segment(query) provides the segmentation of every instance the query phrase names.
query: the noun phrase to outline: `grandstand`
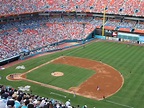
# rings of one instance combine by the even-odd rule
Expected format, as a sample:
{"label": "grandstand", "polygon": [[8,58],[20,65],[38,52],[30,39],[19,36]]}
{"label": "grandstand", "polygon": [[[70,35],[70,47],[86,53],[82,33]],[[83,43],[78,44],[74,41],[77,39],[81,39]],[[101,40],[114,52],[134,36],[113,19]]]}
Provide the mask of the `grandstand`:
{"label": "grandstand", "polygon": [[36,0],[34,1],[30,0],[26,0],[20,1],[22,0],[14,1],[6,0],[2,0],[1,2],[0,0],[0,5],[1,9],[0,14],[2,16],[7,16],[11,15],[31,13],[35,12],[52,11],[70,12],[75,12],[73,11],[80,12],[89,12],[98,13],[102,13],[103,11],[104,6],[107,6],[107,13],[110,14],[128,15],[133,16],[143,16],[143,14],[142,14],[144,9],[143,8],[144,1],[142,0],[105,0],[101,1],[97,0],[90,0],[86,1],[82,0],[76,1],[66,0],[68,1],[62,0],[63,1],[55,0],[40,0],[42,1]]}
{"label": "grandstand", "polygon": [[[144,0],[0,0],[0,66],[4,66],[14,61],[21,60],[40,54],[56,51],[62,50],[70,47],[69,46],[61,47],[63,43],[75,42],[79,45],[85,44],[87,42],[98,39],[103,40],[113,40],[119,42],[126,42],[143,45],[144,41],[144,13],[143,15],[144,9]],[[49,100],[45,98],[45,102],[55,105],[62,106],[61,108],[65,108],[65,104],[62,103],[56,100],[52,103],[53,100]],[[3,89],[7,92],[5,86],[1,85],[1,90]],[[105,10],[107,15],[103,16]],[[42,97],[40,97],[41,103],[42,105]],[[38,96],[34,97],[38,100]],[[102,33],[102,32],[104,32],[104,37]],[[1,99],[2,97],[2,91],[1,93]],[[83,108],[87,108],[84,105]]]}
{"label": "grandstand", "polygon": [[[59,42],[63,40],[75,40],[73,39],[81,40],[84,38],[86,38],[94,29],[94,25],[91,24],[88,19],[84,20],[86,19],[81,20],[81,18],[74,19],[73,17],[68,17],[64,18],[54,17],[46,18],[48,17],[37,17],[37,19],[26,20],[17,22],[13,22],[5,24],[1,24],[1,34],[2,40],[1,49],[2,47],[1,54],[1,60],[12,57],[25,50],[31,51],[42,47],[47,46],[53,43]],[[93,22],[95,21],[97,20],[93,20]],[[73,29],[73,31],[70,30]]]}

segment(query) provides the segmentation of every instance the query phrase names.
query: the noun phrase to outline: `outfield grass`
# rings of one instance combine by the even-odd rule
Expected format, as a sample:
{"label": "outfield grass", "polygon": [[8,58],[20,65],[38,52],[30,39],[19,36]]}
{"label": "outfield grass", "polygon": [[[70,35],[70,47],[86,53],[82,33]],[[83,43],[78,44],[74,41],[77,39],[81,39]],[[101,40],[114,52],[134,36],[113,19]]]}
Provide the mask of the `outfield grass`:
{"label": "outfield grass", "polygon": [[[17,87],[23,85],[28,85],[32,86],[33,92],[34,94],[38,94],[42,96],[50,97],[51,98],[55,98],[64,102],[69,98],[71,99],[71,103],[74,105],[80,104],[81,105],[87,104],[88,108],[93,108],[94,106],[97,108],[131,108],[130,106],[134,107],[135,108],[143,108],[144,104],[144,92],[143,94],[144,88],[144,65],[143,67],[144,61],[144,47],[140,46],[132,46],[132,44],[129,48],[126,44],[122,44],[113,42],[95,42],[93,43],[87,44],[85,48],[81,47],[80,47],[65,51],[56,53],[54,54],[45,56],[30,60],[21,64],[25,65],[26,69],[24,70],[15,70],[16,66],[3,70],[0,71],[0,76],[4,77],[3,78],[0,82],[1,83],[7,85],[12,85],[13,87]],[[78,96],[75,98],[73,98],[73,95],[54,90],[42,87],[42,86],[31,84],[33,83],[25,82],[26,81],[12,82],[8,81],[5,79],[6,75],[10,74],[11,73],[21,73],[29,70],[30,69],[60,56],[62,54],[69,56],[74,56],[86,58],[95,60],[99,60],[112,66],[121,72],[124,77],[124,84],[120,91],[114,95],[106,99],[115,103],[116,104],[104,101],[98,101],[85,98]],[[67,99],[54,95],[50,94],[50,92],[54,92],[59,93],[68,97]],[[33,72],[30,74],[34,74]]]}

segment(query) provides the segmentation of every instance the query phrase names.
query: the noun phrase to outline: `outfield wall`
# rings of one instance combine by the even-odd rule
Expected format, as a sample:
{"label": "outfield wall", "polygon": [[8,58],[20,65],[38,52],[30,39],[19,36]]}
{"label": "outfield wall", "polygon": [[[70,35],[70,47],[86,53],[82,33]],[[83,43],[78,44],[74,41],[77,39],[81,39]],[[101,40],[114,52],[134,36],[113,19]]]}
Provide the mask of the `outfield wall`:
{"label": "outfield wall", "polygon": [[[41,47],[30,51],[28,50],[23,49],[23,52],[20,52],[18,56],[14,56],[10,58],[6,59],[0,61],[0,66],[4,65],[9,63],[20,59],[22,60],[36,55],[41,54],[48,52],[52,52],[62,50],[68,48],[75,47],[73,46],[78,46],[82,44],[86,44],[85,43],[90,41],[94,39],[95,31],[95,30],[87,36],[88,37],[80,40],[75,39],[73,40],[63,40],[59,42],[52,43],[52,44]],[[58,48],[59,45],[66,43],[70,43],[71,42],[76,42],[80,44],[75,45],[67,46],[63,48]],[[41,50],[46,48],[48,47],[54,47],[54,48],[46,50]]]}
{"label": "outfield wall", "polygon": [[[77,46],[79,46],[86,43],[86,42],[93,41],[90,39],[88,40],[80,40],[82,41],[78,40],[73,41],[75,40],[66,40],[62,41],[59,43],[52,44],[51,46],[58,46],[65,43],[77,42],[79,44],[68,46],[66,46],[62,48],[59,48],[51,50],[44,51],[40,52],[36,52],[32,54],[33,51],[30,51],[30,54],[26,56],[20,57],[21,60],[24,60],[25,59],[36,55],[45,53],[50,52],[60,51],[66,49],[71,48]],[[36,51],[36,50],[35,49],[35,51]]]}

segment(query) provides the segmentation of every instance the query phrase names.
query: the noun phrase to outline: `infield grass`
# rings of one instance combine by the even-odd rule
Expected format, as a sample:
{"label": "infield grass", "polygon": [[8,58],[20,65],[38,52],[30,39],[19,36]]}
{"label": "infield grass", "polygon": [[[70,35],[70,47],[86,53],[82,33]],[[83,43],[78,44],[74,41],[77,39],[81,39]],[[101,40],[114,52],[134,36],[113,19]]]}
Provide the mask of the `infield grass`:
{"label": "infield grass", "polygon": [[[15,68],[16,66],[11,67],[7,69],[3,70],[0,71],[0,76],[2,76],[2,80],[0,80],[0,83],[7,85],[12,85],[10,86],[16,87],[24,85],[30,85],[32,89],[34,94],[39,94],[39,95],[60,100],[64,102],[68,99],[72,99],[71,100],[72,105],[81,105],[87,104],[88,108],[94,108],[92,107],[101,108],[143,108],[144,104],[144,51],[144,47],[131,45],[128,48],[128,45],[114,42],[92,42],[94,43],[87,44],[85,48],[81,47],[76,48],[57,53],[50,55],[45,56],[30,60],[20,64],[18,65],[25,65],[26,69],[24,70],[16,70]],[[115,94],[107,99],[109,102],[108,102],[104,100],[102,101],[98,101],[78,96],[75,97],[77,98],[73,98],[73,95],[55,90],[46,88],[38,85],[23,81],[13,82],[8,81],[5,79],[6,75],[10,74],[11,73],[20,73],[25,72],[39,65],[47,62],[60,56],[62,54],[66,56],[74,56],[79,57],[86,58],[98,61],[100,60],[105,63],[112,66],[113,67],[119,71],[120,71],[124,78],[124,84],[120,91]],[[49,68],[49,64],[48,67],[48,71],[45,72],[50,72],[54,69],[66,72],[65,69],[59,70],[63,67],[72,68],[74,67],[68,66],[69,67],[63,65],[57,66],[56,64],[50,71]],[[68,96],[65,98],[58,96],[50,94],[50,92],[53,92]],[[40,73],[39,72],[39,76],[35,76],[33,71],[30,76],[29,74],[28,78],[37,77],[37,81],[38,79],[39,81],[38,77],[40,77]],[[46,70],[47,70],[47,66],[43,66],[46,68],[42,68],[43,72],[42,73]],[[69,88],[68,86],[64,86],[64,88]],[[40,71],[34,71],[37,73]],[[49,84],[49,81],[45,82]],[[79,81],[78,83],[75,85],[78,85]],[[75,68],[76,70],[79,69]],[[82,73],[81,76],[83,75]],[[46,80],[41,80],[44,81]]]}
{"label": "infield grass", "polygon": [[[62,88],[67,89],[72,88],[70,87],[75,87],[79,86],[82,82],[86,81],[89,77],[96,73],[95,71],[82,68],[80,68],[72,66],[60,64],[54,64],[50,63],[50,64],[44,66],[27,74],[27,78],[35,81],[41,82],[47,84],[48,84]],[[57,77],[51,75],[51,73],[53,73],[54,72],[63,72],[64,74],[63,76]],[[34,77],[34,76],[38,76],[39,77]]]}

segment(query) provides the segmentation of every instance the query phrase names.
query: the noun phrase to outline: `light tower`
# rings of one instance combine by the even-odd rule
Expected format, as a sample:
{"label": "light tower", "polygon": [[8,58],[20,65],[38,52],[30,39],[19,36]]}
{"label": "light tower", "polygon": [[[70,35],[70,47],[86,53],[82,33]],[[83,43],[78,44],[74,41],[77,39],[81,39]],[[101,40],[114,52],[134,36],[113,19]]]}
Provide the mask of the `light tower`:
{"label": "light tower", "polygon": [[106,12],[106,8],[107,10],[106,6],[104,6],[103,19],[102,32],[102,36],[106,35],[104,33],[104,31],[105,20]]}

